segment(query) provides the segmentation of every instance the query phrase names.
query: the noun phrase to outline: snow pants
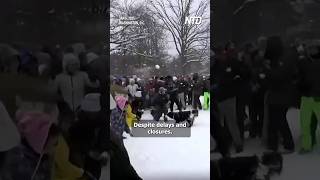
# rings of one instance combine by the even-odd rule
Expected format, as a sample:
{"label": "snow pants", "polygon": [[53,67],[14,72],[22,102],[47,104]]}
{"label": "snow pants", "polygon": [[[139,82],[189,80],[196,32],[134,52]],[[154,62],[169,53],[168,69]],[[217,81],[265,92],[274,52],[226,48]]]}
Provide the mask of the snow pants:
{"label": "snow pants", "polygon": [[204,110],[208,110],[210,107],[210,92],[204,92],[204,106],[203,104],[204,108],[203,106]]}
{"label": "snow pants", "polygon": [[302,97],[301,102],[300,122],[301,126],[302,138],[302,148],[305,150],[311,150],[312,148],[312,131],[311,133],[312,127],[312,116],[315,115],[317,120],[320,120],[320,101],[316,101],[315,98],[311,97]]}

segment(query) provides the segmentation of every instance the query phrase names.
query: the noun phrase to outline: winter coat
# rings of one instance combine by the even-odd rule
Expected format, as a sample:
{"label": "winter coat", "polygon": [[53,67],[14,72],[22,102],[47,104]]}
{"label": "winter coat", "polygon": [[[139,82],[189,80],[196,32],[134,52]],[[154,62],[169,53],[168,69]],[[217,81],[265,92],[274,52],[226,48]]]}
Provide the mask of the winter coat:
{"label": "winter coat", "polygon": [[298,94],[297,87],[294,83],[295,72],[296,73],[298,72],[295,59],[294,60],[295,56],[291,56],[294,54],[289,54],[289,56],[285,56],[281,58],[272,65],[270,70],[267,76],[268,76],[268,96],[266,100],[267,105],[268,104],[275,104],[289,106],[296,106],[298,98]]}
{"label": "winter coat", "polygon": [[204,86],[203,91],[206,92],[210,92],[210,79],[206,79],[205,81],[204,79]]}
{"label": "winter coat", "polygon": [[157,108],[155,109],[159,109],[168,108],[169,96],[168,94],[157,94],[154,99],[152,104]]}
{"label": "winter coat", "polygon": [[114,131],[117,138],[122,139],[122,136],[124,131],[129,132],[128,127],[126,123],[126,121],[125,112],[123,111],[118,107],[111,111],[110,128]]}
{"label": "winter coat", "polygon": [[229,98],[235,97],[236,96],[238,92],[237,91],[236,76],[239,75],[239,71],[233,61],[223,61],[217,60],[215,64],[213,66],[214,88],[214,92],[213,92],[215,99],[219,102],[223,101]]}
{"label": "winter coat", "polygon": [[136,84],[132,84],[134,85],[129,85],[126,87],[129,93],[132,97],[135,97],[138,90],[138,85]]}
{"label": "winter coat", "polygon": [[312,60],[308,59],[309,60],[305,60],[304,65],[300,64],[302,71],[300,75],[302,77],[300,82],[302,87],[304,88],[302,93],[304,96],[319,97],[320,97],[320,79],[319,81],[320,73],[320,59],[316,59]]}
{"label": "winter coat", "polygon": [[93,83],[91,83],[86,72],[77,72],[76,74],[72,75],[66,74],[68,73],[63,73],[58,75],[55,80],[56,90],[61,92],[63,99],[69,106],[72,111],[76,111],[76,110],[81,104],[81,102],[85,94],[85,88],[86,86],[93,87],[97,87],[97,85]]}
{"label": "winter coat", "polygon": [[187,92],[188,86],[187,82],[183,80],[179,80],[177,83],[178,91],[178,93],[182,93]]}
{"label": "winter coat", "polygon": [[80,105],[85,94],[85,88],[88,87],[98,87],[98,83],[92,83],[89,78],[87,73],[86,72],[78,71],[71,75],[66,71],[66,67],[70,64],[79,62],[78,61],[78,60],[73,57],[71,56],[73,55],[64,55],[66,56],[64,59],[63,64],[64,72],[58,75],[57,76],[55,80],[55,88],[56,92],[60,92],[64,101],[67,103],[72,111],[75,112]]}
{"label": "winter coat", "polygon": [[169,97],[177,96],[178,92],[178,88],[176,84],[174,83],[176,82],[170,81],[169,82],[168,81],[166,85],[167,93],[171,96]]}
{"label": "winter coat", "polygon": [[114,132],[111,128],[110,134],[111,156],[111,163],[110,168],[111,174],[110,172],[111,178],[109,179],[130,180],[142,180],[137,173],[132,165],[131,165],[128,153],[123,143],[122,138],[122,136],[119,140],[118,137]]}
{"label": "winter coat", "polygon": [[[51,173],[53,165],[53,161],[50,155],[43,153],[48,136],[49,130],[52,124],[52,121],[50,116],[44,113],[38,112],[24,112],[22,113],[17,113],[16,118],[19,121],[17,126],[20,132],[22,139],[21,144],[17,147],[7,152],[5,161],[3,167],[5,167],[3,176],[2,180],[30,180],[36,168],[38,162],[40,161],[40,164],[35,176],[34,180],[51,180]],[[42,158],[40,160],[40,154],[43,154]]]}
{"label": "winter coat", "polygon": [[235,60],[234,65],[237,70],[237,75],[235,83],[237,87],[237,93],[239,98],[247,96],[248,97],[250,90],[250,83],[252,79],[252,76],[249,65],[245,64],[245,62],[237,60]]}
{"label": "winter coat", "polygon": [[137,119],[136,115],[132,113],[132,108],[130,104],[129,104],[126,110],[126,122],[128,126],[128,127],[132,127],[133,126],[133,122],[137,121]]}
{"label": "winter coat", "polygon": [[76,180],[82,177],[84,172],[83,173],[83,169],[80,168],[71,163],[69,159],[70,154],[70,150],[68,145],[66,141],[63,136],[59,136],[58,143],[55,149],[54,156],[54,169],[53,174],[54,180]]}
{"label": "winter coat", "polygon": [[[26,180],[30,180],[35,169],[38,161],[40,157],[41,156],[34,151],[33,151],[31,147],[23,140],[23,141],[18,147],[14,148],[7,153],[3,167],[4,167],[3,172],[4,172],[0,177],[1,180]],[[41,160],[41,162],[34,180],[52,180],[51,173],[53,166],[53,161],[48,155],[44,155]],[[2,179],[1,178],[2,175]]]}
{"label": "winter coat", "polygon": [[203,80],[197,80],[193,81],[193,91],[194,95],[199,96],[203,94],[204,93],[204,89],[205,85]]}

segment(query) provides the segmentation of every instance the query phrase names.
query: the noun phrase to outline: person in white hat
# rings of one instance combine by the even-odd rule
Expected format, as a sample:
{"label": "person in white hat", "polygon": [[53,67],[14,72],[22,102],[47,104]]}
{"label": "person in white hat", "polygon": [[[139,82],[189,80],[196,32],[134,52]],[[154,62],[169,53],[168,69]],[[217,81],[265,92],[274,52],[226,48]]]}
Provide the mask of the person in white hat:
{"label": "person in white hat", "polygon": [[78,58],[74,55],[70,53],[64,55],[63,60],[63,64],[64,72],[58,75],[55,80],[55,88],[56,92],[61,92],[63,100],[69,105],[70,110],[74,113],[80,107],[81,103],[82,100],[85,94],[85,89],[86,87],[90,87],[95,88],[99,86],[98,80],[97,82],[91,82],[86,72],[79,71],[80,65]]}

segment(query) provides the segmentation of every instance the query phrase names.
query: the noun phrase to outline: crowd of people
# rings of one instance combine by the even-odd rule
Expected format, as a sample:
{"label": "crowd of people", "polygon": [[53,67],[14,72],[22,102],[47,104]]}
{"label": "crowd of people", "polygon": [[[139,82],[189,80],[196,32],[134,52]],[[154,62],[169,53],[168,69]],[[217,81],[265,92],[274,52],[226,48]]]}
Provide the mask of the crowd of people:
{"label": "crowd of people", "polygon": [[[187,106],[191,106],[193,110],[201,109],[208,110],[210,102],[210,95],[209,91],[210,85],[210,80],[208,76],[200,76],[196,73],[191,76],[175,76],[157,77],[157,76],[147,79],[141,79],[136,76],[126,77],[117,77],[115,76],[111,77],[111,96],[115,98],[120,95],[126,97],[128,100],[130,110],[139,120],[144,110],[151,109],[154,120],[159,121],[160,117],[164,114],[164,120],[167,121],[168,108],[172,112],[176,110],[180,111],[186,110]],[[202,107],[200,100],[200,96],[204,96],[204,107]],[[175,104],[178,109],[173,109]]]}
{"label": "crowd of people", "polygon": [[[123,77],[111,76],[110,97],[110,106],[111,110],[110,129],[111,141],[118,145],[121,149],[122,155],[118,155],[119,159],[113,159],[126,165],[120,169],[120,163],[115,166],[112,164],[111,168],[112,176],[121,179],[141,179],[130,162],[128,154],[123,141],[124,138],[123,133],[125,132],[132,135],[131,130],[133,123],[141,120],[143,112],[150,111],[153,118],[149,120],[159,121],[162,116],[165,123],[171,118],[177,122],[186,121],[192,124],[191,119],[191,111],[203,109],[208,111],[210,102],[209,89],[209,77],[204,76],[200,76],[196,73],[191,76],[177,76],[155,77],[148,79],[142,79],[135,76]],[[172,115],[170,118],[170,113],[182,113],[186,112],[187,116],[182,115],[180,116],[183,120],[174,118]],[[200,96],[203,96],[205,93],[204,104],[203,108],[200,100]]]}
{"label": "crowd of people", "polygon": [[[213,107],[211,125],[212,134],[217,144],[217,146],[214,152],[219,152],[225,157],[230,157],[232,144],[237,153],[242,152],[244,148],[245,132],[249,131],[249,138],[261,138],[266,146],[266,151],[285,153],[292,153],[297,149],[288,122],[286,114],[290,108],[296,108],[300,110],[301,145],[298,151],[301,153],[306,153],[311,151],[316,143],[316,137],[317,121],[320,117],[320,83],[319,79],[320,75],[320,43],[314,40],[304,40],[284,41],[280,36],[273,36],[268,38],[262,37],[255,42],[246,44],[241,48],[237,48],[233,42],[227,43],[225,47],[216,47],[215,52],[215,60],[212,64],[211,72],[213,77],[211,88],[213,96]],[[279,148],[279,143],[283,143],[283,148]],[[247,119],[249,123],[245,123]]]}
{"label": "crowd of people", "polygon": [[110,159],[107,121],[106,117],[102,115],[104,106],[101,102],[102,88],[104,72],[99,68],[105,59],[99,48],[90,48],[83,43],[77,43],[63,47],[59,45],[53,46],[41,46],[31,47],[19,44],[0,44],[0,80],[1,84],[0,99],[0,180],[48,180],[52,179],[59,180],[94,179],[106,178]]}

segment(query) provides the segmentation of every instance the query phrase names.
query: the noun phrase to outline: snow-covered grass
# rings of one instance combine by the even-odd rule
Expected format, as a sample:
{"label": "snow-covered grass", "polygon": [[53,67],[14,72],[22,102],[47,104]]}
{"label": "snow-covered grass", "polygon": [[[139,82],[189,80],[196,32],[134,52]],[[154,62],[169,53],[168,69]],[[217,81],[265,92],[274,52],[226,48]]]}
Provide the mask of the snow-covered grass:
{"label": "snow-covered grass", "polygon": [[[171,180],[210,180],[210,174],[210,115],[210,111],[199,111],[199,117],[197,117],[191,130],[191,137],[181,137],[178,138],[174,137],[161,138],[149,137],[128,137],[124,141],[126,147],[129,154],[130,160],[137,173],[145,180],[164,180],[162,179]],[[150,113],[147,110],[141,119],[152,119]]]}
{"label": "snow-covered grass", "polygon": [[[299,110],[295,109],[290,109],[287,114],[288,122],[295,142],[296,148],[296,152],[292,154],[287,154],[283,155],[283,170],[280,176],[276,176],[271,179],[273,180],[320,180],[320,156],[319,147],[315,148],[312,153],[302,155],[298,153],[300,146],[300,127],[299,114]],[[260,155],[266,150],[262,144],[260,139],[246,139],[243,152],[237,155],[233,154],[233,156],[248,156],[256,154]],[[212,154],[210,159],[216,159],[222,157],[218,154]]]}

